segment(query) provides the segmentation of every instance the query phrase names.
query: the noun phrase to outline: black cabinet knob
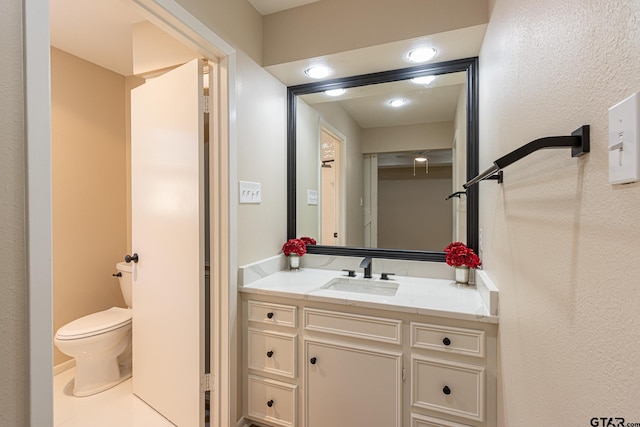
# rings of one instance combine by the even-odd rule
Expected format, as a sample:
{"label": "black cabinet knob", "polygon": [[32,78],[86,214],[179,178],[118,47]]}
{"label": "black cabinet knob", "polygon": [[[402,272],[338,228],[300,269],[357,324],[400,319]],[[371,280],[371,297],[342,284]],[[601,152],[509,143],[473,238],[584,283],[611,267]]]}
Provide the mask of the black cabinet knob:
{"label": "black cabinet knob", "polygon": [[273,318],[274,314],[273,312],[268,312],[267,315],[268,318],[271,319]]}
{"label": "black cabinet knob", "polygon": [[271,358],[273,356],[274,352],[273,351],[269,351],[266,353],[267,357]]}
{"label": "black cabinet knob", "polygon": [[445,337],[442,342],[445,346],[449,346],[451,344],[451,340],[447,337]]}
{"label": "black cabinet knob", "polygon": [[317,359],[316,357],[312,357],[310,360],[310,363],[314,365],[317,363]]}
{"label": "black cabinet knob", "polygon": [[446,395],[450,395],[451,393],[451,389],[447,386],[445,386],[442,391]]}
{"label": "black cabinet knob", "polygon": [[129,263],[133,261],[134,263],[138,263],[139,258],[137,253],[132,254],[134,255],[126,255],[124,259],[126,263]]}
{"label": "black cabinet knob", "polygon": [[274,401],[273,400],[269,400],[267,403],[268,408],[269,407],[272,407],[274,403]]}

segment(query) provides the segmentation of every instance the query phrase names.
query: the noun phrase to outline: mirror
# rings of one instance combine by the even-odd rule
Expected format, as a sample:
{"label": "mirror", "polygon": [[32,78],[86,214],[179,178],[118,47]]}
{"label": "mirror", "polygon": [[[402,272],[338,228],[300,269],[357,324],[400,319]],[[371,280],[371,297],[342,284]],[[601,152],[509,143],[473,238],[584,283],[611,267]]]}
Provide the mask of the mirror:
{"label": "mirror", "polygon": [[[308,247],[308,253],[433,261],[444,261],[443,249],[450,241],[459,240],[477,250],[478,189],[474,186],[458,199],[445,200],[448,195],[462,188],[462,184],[478,174],[478,58],[465,59],[288,87],[288,239],[305,235],[314,237],[320,245]],[[406,100],[407,105],[395,108],[387,105],[392,96]],[[410,79],[435,75],[433,82],[416,84]],[[324,91],[344,88],[346,93],[330,98]],[[385,107],[382,112],[376,112],[377,106]]]}

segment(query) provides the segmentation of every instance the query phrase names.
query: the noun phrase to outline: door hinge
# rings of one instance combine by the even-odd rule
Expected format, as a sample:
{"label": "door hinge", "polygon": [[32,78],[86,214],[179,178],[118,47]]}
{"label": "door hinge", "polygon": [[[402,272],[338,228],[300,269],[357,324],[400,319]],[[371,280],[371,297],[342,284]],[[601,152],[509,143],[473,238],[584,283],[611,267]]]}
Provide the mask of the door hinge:
{"label": "door hinge", "polygon": [[201,99],[202,105],[202,111],[205,113],[209,113],[209,95],[202,95]]}
{"label": "door hinge", "polygon": [[210,373],[205,373],[201,378],[200,384],[200,388],[201,392],[213,391],[213,375]]}
{"label": "door hinge", "polygon": [[402,381],[405,382],[406,380],[406,368],[403,367],[402,370]]}

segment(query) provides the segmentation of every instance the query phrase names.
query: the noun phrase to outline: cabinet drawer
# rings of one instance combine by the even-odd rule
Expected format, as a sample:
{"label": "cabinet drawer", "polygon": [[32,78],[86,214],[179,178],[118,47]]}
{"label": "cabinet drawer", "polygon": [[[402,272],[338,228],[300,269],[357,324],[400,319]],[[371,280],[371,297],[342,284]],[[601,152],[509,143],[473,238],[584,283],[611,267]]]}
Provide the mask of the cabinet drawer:
{"label": "cabinet drawer", "polygon": [[281,426],[292,427],[296,425],[296,386],[260,377],[248,375],[248,416],[254,419],[260,420]]}
{"label": "cabinet drawer", "polygon": [[259,322],[267,324],[283,326],[294,328],[297,326],[296,317],[297,308],[294,306],[275,304],[249,300],[248,303],[248,321]]}
{"label": "cabinet drawer", "polygon": [[452,362],[434,359],[412,356],[411,401],[413,406],[467,418],[473,420],[484,421],[485,395],[485,367]]}
{"label": "cabinet drawer", "polygon": [[461,424],[435,418],[414,414],[412,414],[411,419],[411,427],[472,427],[470,426]]}
{"label": "cabinet drawer", "polygon": [[296,336],[292,335],[273,332],[267,332],[256,329],[248,328],[248,368],[280,375],[291,378],[295,378],[296,374],[295,370],[296,364]]}
{"label": "cabinet drawer", "polygon": [[374,317],[322,310],[305,308],[303,312],[304,326],[305,330],[316,331],[351,337],[357,337],[377,341],[396,344],[401,344],[401,328],[402,322],[399,320]]}
{"label": "cabinet drawer", "polygon": [[467,329],[428,324],[417,323],[411,322],[411,347],[459,354],[477,357],[485,357],[485,332],[481,330]]}

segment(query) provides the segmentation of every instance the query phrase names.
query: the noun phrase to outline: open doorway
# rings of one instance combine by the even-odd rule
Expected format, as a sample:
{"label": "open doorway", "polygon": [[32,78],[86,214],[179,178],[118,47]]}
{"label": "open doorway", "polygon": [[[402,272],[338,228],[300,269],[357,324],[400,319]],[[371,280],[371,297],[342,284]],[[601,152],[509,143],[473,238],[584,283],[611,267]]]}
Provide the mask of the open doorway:
{"label": "open doorway", "polygon": [[[30,404],[31,422],[40,425],[53,425],[53,413],[51,393],[52,373],[52,329],[51,312],[46,306],[53,306],[51,264],[56,255],[44,245],[51,235],[65,236],[59,232],[53,232],[51,207],[40,210],[31,209],[28,220],[30,247],[29,251],[30,267],[29,294],[34,296],[29,302],[31,347],[30,370],[32,374],[30,384]],[[149,20],[163,27],[206,57],[219,58],[220,70],[216,88],[221,90],[221,97],[214,102],[217,114],[215,120],[220,123],[212,140],[216,147],[211,150],[214,172],[211,177],[211,192],[217,198],[210,216],[227,232],[229,171],[225,167],[229,163],[228,124],[229,89],[233,84],[229,69],[233,70],[234,50],[220,39],[199,21],[173,1],[163,2],[162,6],[153,1],[144,3],[145,15]],[[46,201],[51,194],[52,180],[49,165],[38,170],[33,166],[49,163],[52,140],[47,125],[52,115],[52,104],[42,101],[42,94],[50,92],[49,77],[50,57],[49,12],[48,1],[34,0],[25,8],[26,96],[29,108],[26,113],[27,131],[27,142],[30,148],[28,159],[28,192]],[[219,257],[215,262],[218,269],[211,279],[214,289],[210,298],[219,309],[212,320],[212,349],[219,354],[225,354],[228,339],[222,338],[228,329],[228,319],[224,319],[222,313],[229,313],[229,291],[221,289],[220,282],[229,283],[230,260],[227,242],[212,230],[210,235],[221,241],[211,241]],[[212,420],[212,425],[225,425],[229,414],[228,396],[220,395],[222,402],[213,403],[216,421]],[[227,386],[229,374],[221,368],[224,361],[217,359],[211,369],[218,374],[214,380],[217,391]],[[77,256],[87,255],[86,248],[79,247]],[[93,91],[88,90],[83,96],[92,100]],[[89,142],[94,135],[87,133],[84,138]],[[223,171],[215,168],[221,164],[225,165]],[[99,17],[89,22],[98,25]],[[87,184],[79,180],[76,185],[81,186]],[[200,377],[195,385],[200,390]],[[133,0],[130,4],[143,4]],[[76,229],[71,231],[77,233],[84,232]],[[119,227],[123,234],[126,227]],[[109,45],[108,41],[102,40],[103,44]]]}
{"label": "open doorway", "polygon": [[321,169],[321,244],[334,246],[339,245],[342,237],[341,228],[341,201],[342,183],[341,178],[342,154],[344,141],[325,127],[321,127]]}

